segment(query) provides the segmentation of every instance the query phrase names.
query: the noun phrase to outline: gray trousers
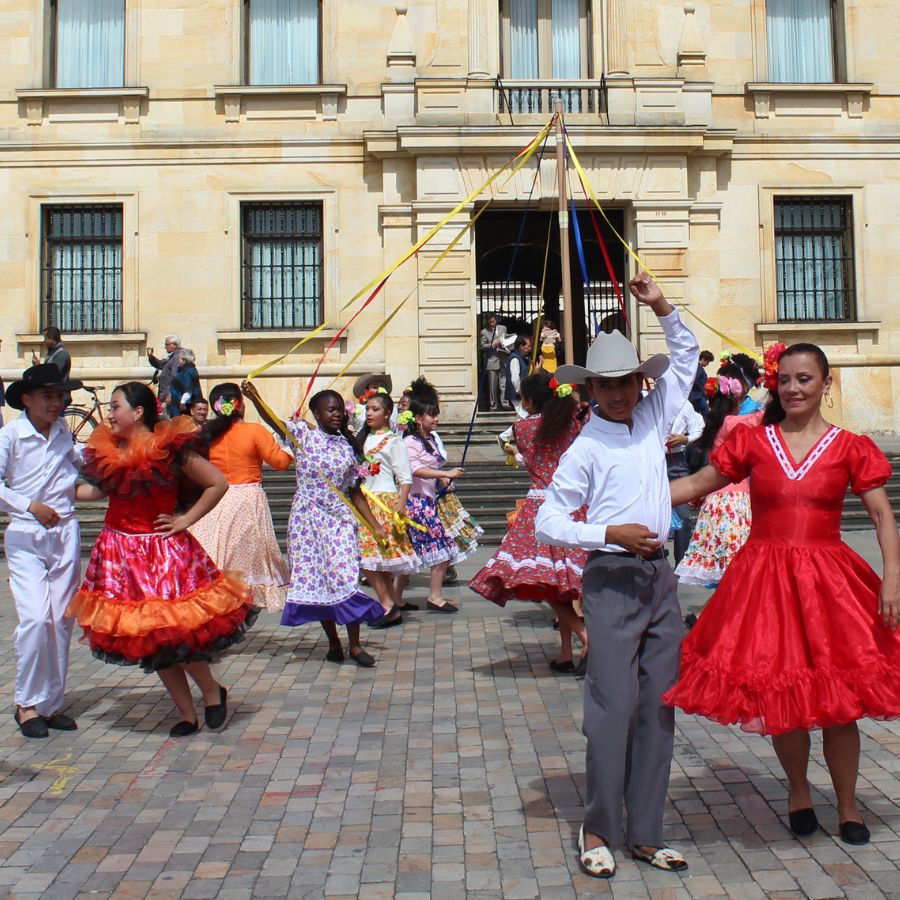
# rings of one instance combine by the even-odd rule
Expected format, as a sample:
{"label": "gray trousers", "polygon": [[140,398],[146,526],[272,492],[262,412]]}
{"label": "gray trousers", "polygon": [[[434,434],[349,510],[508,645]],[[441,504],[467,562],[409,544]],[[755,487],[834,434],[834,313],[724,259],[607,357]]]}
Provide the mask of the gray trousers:
{"label": "gray trousers", "polygon": [[676,593],[677,581],[667,560],[647,561],[595,552],[590,556],[583,573],[583,604],[589,643],[589,651],[584,696],[584,733],[587,739],[585,830],[605,839],[612,847],[622,845],[622,802],[628,815],[626,845],[663,846],[663,817],[674,744],[674,710],[662,704],[661,695],[677,681],[680,649],[684,626]]}

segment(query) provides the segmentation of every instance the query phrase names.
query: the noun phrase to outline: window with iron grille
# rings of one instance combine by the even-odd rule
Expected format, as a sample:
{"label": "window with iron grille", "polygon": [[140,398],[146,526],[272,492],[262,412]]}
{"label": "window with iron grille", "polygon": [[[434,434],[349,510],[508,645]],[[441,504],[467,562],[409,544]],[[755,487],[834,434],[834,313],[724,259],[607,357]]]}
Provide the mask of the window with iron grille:
{"label": "window with iron grille", "polygon": [[42,327],[55,326],[65,333],[121,332],[122,328],[122,310],[123,210],[121,204],[99,204],[95,205],[55,205],[42,207]]}
{"label": "window with iron grille", "polygon": [[852,200],[846,197],[782,197],[774,200],[774,224],[776,267],[777,313],[778,321],[854,321],[856,316],[852,211]]}
{"label": "window with iron grille", "polygon": [[316,327],[322,322],[323,290],[322,204],[317,202],[264,203],[250,202],[242,204],[242,273],[243,329],[287,329]]}

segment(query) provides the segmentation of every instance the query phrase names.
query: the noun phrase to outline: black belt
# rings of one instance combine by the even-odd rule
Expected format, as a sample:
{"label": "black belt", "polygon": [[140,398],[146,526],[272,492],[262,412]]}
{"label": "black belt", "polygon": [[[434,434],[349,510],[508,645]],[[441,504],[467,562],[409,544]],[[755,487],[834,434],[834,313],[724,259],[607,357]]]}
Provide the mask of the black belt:
{"label": "black belt", "polygon": [[639,559],[643,561],[656,561],[664,559],[669,556],[669,550],[660,548],[650,554],[646,555],[625,551],[598,551],[602,556],[611,556],[635,559]]}

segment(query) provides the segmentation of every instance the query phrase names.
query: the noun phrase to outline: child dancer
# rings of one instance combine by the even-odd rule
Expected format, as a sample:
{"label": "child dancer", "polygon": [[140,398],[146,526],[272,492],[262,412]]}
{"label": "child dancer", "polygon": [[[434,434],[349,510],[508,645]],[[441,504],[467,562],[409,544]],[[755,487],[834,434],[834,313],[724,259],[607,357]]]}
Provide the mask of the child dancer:
{"label": "child dancer", "polygon": [[423,564],[430,569],[430,590],[427,607],[431,612],[454,613],[459,609],[443,598],[442,586],[447,568],[462,557],[455,541],[447,533],[438,515],[436,501],[437,480],[443,478],[455,480],[465,472],[460,466],[446,471],[441,469],[445,461],[432,437],[440,419],[436,391],[432,397],[422,397],[413,393],[410,398],[410,411],[413,417],[407,426],[405,441],[414,478],[408,505],[410,518],[424,526],[427,530],[410,529],[409,533],[416,553]]}
{"label": "child dancer", "polygon": [[401,609],[416,609],[414,604],[405,605],[401,597],[406,575],[418,570],[420,564],[404,527],[395,517],[406,515],[407,500],[413,481],[407,449],[402,439],[388,426],[394,409],[390,394],[373,391],[364,396],[366,423],[357,436],[357,444],[364,454],[363,485],[374,499],[370,506],[386,537],[385,542],[380,546],[368,531],[360,533],[361,566],[366,578],[375,590],[383,607],[384,616],[370,626],[380,628],[393,626],[402,623]]}
{"label": "child dancer", "polygon": [[[381,536],[381,531],[359,486],[358,455],[356,445],[348,430],[343,398],[333,390],[325,390],[313,395],[308,406],[316,421],[315,429],[299,418],[294,418],[287,426],[299,445],[295,450],[297,488],[293,499],[288,528],[288,547],[291,579],[282,619],[282,625],[296,626],[319,620],[329,640],[328,661],[338,663],[344,660],[343,646],[337,631],[338,624],[347,626],[350,658],[360,667],[372,667],[376,661],[360,645],[360,624],[375,621],[383,614],[380,605],[358,589],[359,559],[357,524],[352,513],[334,488],[345,493],[364,520]],[[252,383],[244,382],[241,389],[254,403],[262,418],[277,430],[280,425],[268,416]]]}
{"label": "child dancer", "polygon": [[[350,415],[349,428],[352,433],[358,434],[364,426],[366,421],[365,413],[366,401],[370,393],[382,393],[390,395],[392,388],[392,378],[389,374],[381,373],[371,373],[360,377],[353,383],[353,395],[357,402],[347,409]],[[397,421],[398,407],[392,411],[389,424],[391,430],[397,431]]]}
{"label": "child dancer", "polygon": [[294,455],[277,444],[272,434],[262,425],[244,422],[245,407],[239,385],[226,383],[214,386],[209,396],[216,417],[205,424],[203,434],[209,442],[209,459],[226,476],[229,486],[226,495],[218,505],[190,529],[221,571],[238,573],[251,587],[256,605],[270,611],[283,610],[290,577],[277,541],[267,498],[262,485],[262,463],[266,463],[276,470],[286,470],[294,460]]}
{"label": "child dancer", "polygon": [[26,413],[0,429],[0,505],[11,517],[4,537],[11,589],[19,622],[15,634],[16,668],[14,717],[24,737],[47,738],[49,729],[72,730],[78,727],[74,719],[61,712],[64,700],[72,622],[64,613],[80,579],[80,532],[74,509],[75,485],[82,459],[65,424],[60,418],[66,393],[81,388],[81,382],[64,380],[58,367],[52,363],[33,366],[6,390],[7,405]]}
{"label": "child dancer", "polygon": [[[634,347],[621,332],[599,333],[588,352],[586,366],[562,365],[557,374],[560,381],[589,383],[597,411],[561,460],[534,524],[538,540],[562,546],[591,549],[583,574],[583,602],[590,647],[584,696],[584,730],[587,738],[585,818],[578,839],[579,865],[591,877],[610,878],[616,871],[611,848],[622,841],[622,804],[627,808],[627,844],[633,857],[662,870],[679,871],[688,867],[683,855],[663,844],[663,815],[674,744],[674,714],[663,706],[660,696],[676,681],[683,626],[676,590],[677,582],[661,547],[671,526],[671,503],[665,463],[665,444],[670,424],[686,399],[696,372],[699,349],[695,338],[649,276],[641,273],[628,284],[633,295],[657,314],[672,360],[658,354],[641,363]],[[656,388],[638,405],[642,377],[655,378]],[[571,514],[587,505],[586,523],[574,521]]]}
{"label": "child dancer", "polygon": [[[514,424],[514,442],[532,479],[532,485],[499,548],[469,583],[470,588],[500,606],[505,606],[509,600],[548,602],[559,620],[561,647],[559,657],[549,664],[552,670],[562,673],[576,673],[572,655],[572,632],[576,633],[586,649],[581,658],[586,662],[587,635],[583,622],[573,609],[573,603],[581,598],[581,577],[588,553],[580,549],[566,549],[539,542],[535,536],[534,521],[561,457],[581,431],[583,417],[590,412],[588,407],[580,408],[570,385],[560,385],[543,371],[527,377],[522,383],[523,404],[530,415]],[[576,517],[584,521],[583,509]]]}
{"label": "child dancer", "polygon": [[[258,613],[251,605],[251,592],[243,583],[221,573],[187,529],[216,505],[228,490],[224,475],[192,449],[199,435],[189,416],[159,421],[155,397],[145,384],[130,381],[114,389],[108,419],[94,431],[85,450],[84,478],[94,485],[78,486],[78,499],[110,498],[105,523],[94,547],[84,582],[70,603],[68,613],[79,622],[95,656],[106,662],[128,665],[138,664],[147,672],[157,672],[182,717],[169,733],[174,737],[191,735],[199,729],[187,675],[203,690],[205,724],[212,729],[222,727],[227,715],[227,692],[213,677],[209,666],[215,654],[241,640]],[[185,513],[174,515],[180,474],[201,487],[200,497]]]}
{"label": "child dancer", "polygon": [[[704,500],[686,552],[674,571],[680,582],[713,588],[719,583],[726,568],[747,539],[752,521],[748,479],[736,484],[730,484],[708,495]],[[695,471],[705,466],[713,449],[721,444],[736,425],[757,425],[763,412],[742,416],[737,415],[746,387],[735,364],[728,363],[721,367],[718,375],[707,380],[709,411],[706,425],[700,437],[689,447],[687,460],[691,469]],[[691,613],[684,619],[689,628],[696,622],[696,616]]]}
{"label": "child dancer", "polygon": [[561,339],[555,324],[551,319],[544,319],[540,335],[540,350],[539,367],[552,376],[556,371],[558,364],[556,352],[556,348]]}

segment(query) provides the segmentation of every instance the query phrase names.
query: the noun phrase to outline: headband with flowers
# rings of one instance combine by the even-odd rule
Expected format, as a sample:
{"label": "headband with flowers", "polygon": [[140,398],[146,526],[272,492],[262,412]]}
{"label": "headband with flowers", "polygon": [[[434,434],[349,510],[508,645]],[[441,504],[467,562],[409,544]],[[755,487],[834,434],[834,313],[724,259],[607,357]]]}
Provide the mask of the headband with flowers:
{"label": "headband with flowers", "polygon": [[549,384],[550,389],[554,391],[558,398],[564,398],[570,396],[573,392],[573,385],[565,383],[560,384],[555,377],[551,377]]}
{"label": "headband with flowers", "polygon": [[705,392],[708,398],[712,399],[717,393],[726,396],[740,398],[744,387],[739,379],[726,376],[712,376],[707,379],[705,385]]}
{"label": "headband with flowers", "polygon": [[224,399],[223,397],[219,397],[214,403],[213,408],[217,415],[226,416],[231,416],[240,405],[240,400],[237,398]]}
{"label": "headband with flowers", "polygon": [[406,410],[398,415],[397,420],[398,425],[406,428],[413,422],[415,417],[411,410]]}
{"label": "headband with flowers", "polygon": [[777,392],[778,382],[778,374],[780,363],[780,359],[788,347],[782,343],[773,343],[764,353],[764,368],[763,383],[766,388],[773,394]]}
{"label": "headband with flowers", "polygon": [[376,389],[371,389],[362,394],[359,399],[360,403],[364,404],[373,397],[379,395],[385,395],[389,392],[383,387],[379,387]]}

